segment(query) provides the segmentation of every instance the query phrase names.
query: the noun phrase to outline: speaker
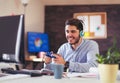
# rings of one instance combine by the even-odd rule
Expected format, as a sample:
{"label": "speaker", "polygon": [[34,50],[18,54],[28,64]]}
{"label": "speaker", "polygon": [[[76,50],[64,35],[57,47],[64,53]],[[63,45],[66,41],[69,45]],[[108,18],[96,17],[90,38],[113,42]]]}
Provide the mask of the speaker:
{"label": "speaker", "polygon": [[84,31],[82,31],[84,30],[80,31],[80,37],[83,37],[84,35]]}

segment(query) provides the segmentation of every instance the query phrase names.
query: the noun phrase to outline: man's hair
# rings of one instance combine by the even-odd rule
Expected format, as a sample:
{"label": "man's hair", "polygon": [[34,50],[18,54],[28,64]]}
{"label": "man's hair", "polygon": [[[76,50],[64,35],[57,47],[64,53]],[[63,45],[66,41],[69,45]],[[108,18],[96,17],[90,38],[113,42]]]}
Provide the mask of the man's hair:
{"label": "man's hair", "polygon": [[71,25],[76,26],[79,31],[83,30],[83,21],[75,18],[71,18],[71,19],[66,20],[65,25]]}

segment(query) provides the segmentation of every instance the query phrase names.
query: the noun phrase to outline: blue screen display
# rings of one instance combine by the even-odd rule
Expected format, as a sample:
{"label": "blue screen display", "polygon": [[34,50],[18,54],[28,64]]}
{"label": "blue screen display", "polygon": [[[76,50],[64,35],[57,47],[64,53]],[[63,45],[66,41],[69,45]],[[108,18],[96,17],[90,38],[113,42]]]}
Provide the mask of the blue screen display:
{"label": "blue screen display", "polygon": [[48,39],[49,41],[48,36],[46,33],[33,32],[29,32],[27,33],[28,39],[28,52],[31,53],[35,53],[44,51],[45,52],[49,52],[49,43]]}

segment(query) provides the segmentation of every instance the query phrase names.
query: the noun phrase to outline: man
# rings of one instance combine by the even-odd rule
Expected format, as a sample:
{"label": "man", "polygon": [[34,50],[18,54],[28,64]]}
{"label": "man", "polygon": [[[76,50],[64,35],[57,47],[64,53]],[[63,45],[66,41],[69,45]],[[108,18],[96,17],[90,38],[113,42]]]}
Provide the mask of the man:
{"label": "man", "polygon": [[[52,60],[56,63],[65,65],[65,69],[69,68],[69,71],[74,72],[82,72],[80,73],[88,72],[91,66],[92,67],[96,67],[97,65],[96,58],[96,54],[100,53],[99,52],[99,48],[98,45],[95,41],[91,40],[83,39],[82,37],[84,33],[83,32],[83,21],[78,19],[72,18],[74,19],[68,19],[65,24],[65,32],[66,38],[68,42],[63,44],[58,50],[57,54],[53,54],[53,56],[57,57]],[[46,64],[50,64],[52,62],[51,58],[47,57],[45,57],[45,62]]]}

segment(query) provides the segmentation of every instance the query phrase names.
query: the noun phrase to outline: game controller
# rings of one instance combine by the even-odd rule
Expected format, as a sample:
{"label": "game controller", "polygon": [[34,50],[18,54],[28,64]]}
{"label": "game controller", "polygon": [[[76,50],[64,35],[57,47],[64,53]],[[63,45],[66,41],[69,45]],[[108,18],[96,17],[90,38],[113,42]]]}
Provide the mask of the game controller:
{"label": "game controller", "polygon": [[50,57],[51,58],[55,58],[57,57],[53,56],[53,52],[46,52],[46,56]]}

